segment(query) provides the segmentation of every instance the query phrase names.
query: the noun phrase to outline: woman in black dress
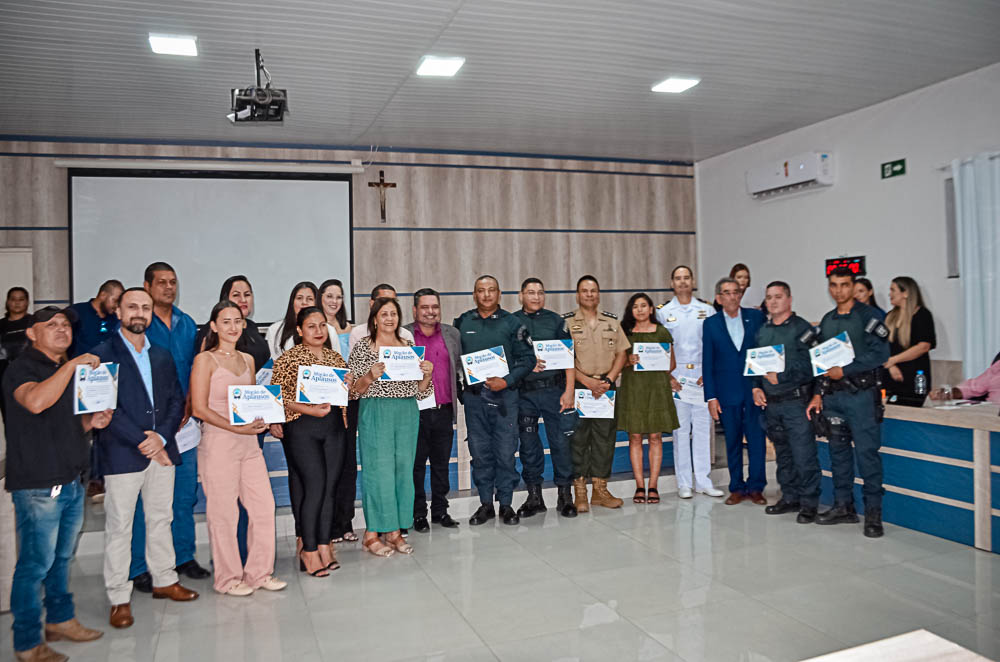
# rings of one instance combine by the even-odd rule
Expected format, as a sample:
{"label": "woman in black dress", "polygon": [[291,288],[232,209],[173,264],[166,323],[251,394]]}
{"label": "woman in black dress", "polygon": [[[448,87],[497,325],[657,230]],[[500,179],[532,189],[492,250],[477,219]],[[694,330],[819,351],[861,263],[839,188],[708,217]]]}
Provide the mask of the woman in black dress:
{"label": "woman in black dress", "polygon": [[[21,353],[27,343],[26,330],[31,323],[31,318],[27,313],[29,305],[29,292],[23,287],[16,286],[8,289],[5,306],[6,313],[4,317],[0,319],[0,380],[8,365]],[[5,402],[0,396],[0,411],[5,417]]]}
{"label": "woman in black dress", "polygon": [[[893,307],[887,315],[885,321],[890,333],[890,358],[883,364],[889,375],[885,385],[889,403],[919,407],[923,405],[927,393],[931,387],[931,369],[929,353],[937,345],[933,317],[930,311],[925,307],[919,287],[912,278],[902,276],[893,279],[890,289],[890,302]],[[922,394],[917,395],[915,384],[918,371],[922,371],[926,378],[926,391]]]}

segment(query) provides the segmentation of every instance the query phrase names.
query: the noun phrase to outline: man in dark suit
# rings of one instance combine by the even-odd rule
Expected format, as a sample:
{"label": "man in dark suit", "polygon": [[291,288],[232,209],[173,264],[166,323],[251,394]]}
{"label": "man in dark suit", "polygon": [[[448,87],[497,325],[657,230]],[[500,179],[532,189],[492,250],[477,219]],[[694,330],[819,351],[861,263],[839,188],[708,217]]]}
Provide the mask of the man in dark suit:
{"label": "man in dark suit", "polygon": [[[747,350],[753,346],[757,332],[764,322],[763,315],[759,310],[740,307],[741,289],[734,279],[722,278],[716,285],[716,300],[722,307],[722,313],[709,317],[703,324],[703,369],[705,398],[712,417],[723,425],[727,449],[727,459],[730,476],[730,495],[725,503],[732,506],[747,498],[760,506],[767,503],[762,493],[766,484],[765,465],[765,437],[761,422],[761,409],[754,404],[751,379],[743,376]],[[747,440],[749,476],[743,479],[743,437]]]}
{"label": "man in dark suit", "polygon": [[117,407],[107,428],[99,434],[97,442],[98,456],[105,475],[105,553],[104,574],[106,589],[111,605],[110,624],[117,628],[128,628],[133,622],[130,607],[132,583],[129,579],[132,527],[139,495],[143,496],[146,530],[145,558],[153,580],[153,597],[187,601],[197,598],[197,593],[178,584],[171,530],[175,467],[182,462],[174,436],[184,415],[184,397],[170,352],[149,342],[145,333],[152,319],[153,300],[143,288],[132,288],[122,293],[117,312],[121,325],[119,330],[93,350],[102,361],[118,364],[118,392]]}
{"label": "man in dark suit", "polygon": [[449,470],[457,411],[456,405],[461,387],[461,339],[459,331],[452,325],[441,323],[440,297],[437,291],[424,287],[414,294],[414,322],[403,327],[413,333],[415,345],[425,346],[425,359],[433,363],[434,404],[420,412],[419,430],[414,469],[414,529],[419,532],[427,532],[430,527],[427,518],[427,502],[425,488],[426,464],[430,460],[431,504],[431,521],[447,528],[455,528],[460,524],[449,515],[447,494],[450,490]]}

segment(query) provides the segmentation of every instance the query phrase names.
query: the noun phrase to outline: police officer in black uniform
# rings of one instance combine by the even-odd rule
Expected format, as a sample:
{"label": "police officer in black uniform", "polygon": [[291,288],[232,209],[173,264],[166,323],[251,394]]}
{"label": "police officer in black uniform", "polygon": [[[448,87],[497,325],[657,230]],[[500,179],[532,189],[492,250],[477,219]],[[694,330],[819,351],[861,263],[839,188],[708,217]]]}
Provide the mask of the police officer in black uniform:
{"label": "police officer in black uniform", "polygon": [[[577,419],[574,402],[575,368],[545,370],[544,361],[538,360],[535,369],[521,382],[518,421],[522,476],[528,492],[527,498],[517,512],[520,517],[528,517],[547,510],[542,495],[542,476],[544,468],[544,453],[538,427],[539,415],[544,419],[555,483],[558,491],[557,511],[564,517],[575,517],[577,513],[572,494],[572,459],[570,447]],[[513,314],[527,330],[532,341],[571,339],[566,319],[545,307],[545,292],[543,282],[537,278],[528,278],[522,284],[519,297],[523,308]]]}
{"label": "police officer in black uniform", "polygon": [[775,448],[778,480],[782,493],[780,500],[764,509],[767,514],[798,512],[797,523],[810,523],[816,520],[821,484],[821,477],[815,434],[805,411],[812,394],[813,377],[808,348],[817,343],[818,331],[793,312],[790,286],[784,281],[774,281],[767,285],[765,303],[770,319],[757,331],[755,347],[782,346],[785,358],[784,370],[780,373],[769,372],[764,376],[754,377],[754,403],[764,408],[767,434]]}
{"label": "police officer in black uniform", "polygon": [[837,268],[828,275],[828,290],[838,306],[823,317],[820,326],[820,342],[846,332],[855,352],[854,360],[846,366],[832,368],[818,380],[819,388],[806,410],[810,418],[821,412],[829,427],[827,432],[834,486],[834,507],[817,517],[818,524],[854,523],[858,521],[853,498],[855,458],[862,479],[865,511],[864,534],[869,537],[883,536],[881,513],[883,472],[880,455],[880,425],[884,409],[881,400],[877,370],[889,357],[888,331],[873,309],[853,299],[854,273],[845,268]]}

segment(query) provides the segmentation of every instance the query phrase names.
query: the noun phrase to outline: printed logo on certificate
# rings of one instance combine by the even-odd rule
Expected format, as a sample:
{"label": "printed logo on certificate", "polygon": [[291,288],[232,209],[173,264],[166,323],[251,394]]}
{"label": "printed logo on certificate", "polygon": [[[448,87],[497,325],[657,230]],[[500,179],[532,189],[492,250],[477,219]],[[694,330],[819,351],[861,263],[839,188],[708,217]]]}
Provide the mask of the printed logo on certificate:
{"label": "printed logo on certificate", "polygon": [[830,368],[846,366],[853,362],[855,356],[853,346],[847,333],[843,332],[824,342],[817,345],[810,350],[810,359],[812,364],[814,376],[819,376],[827,373]]}
{"label": "printed logo on certificate", "polygon": [[504,377],[510,374],[503,346],[497,346],[488,349],[462,355],[461,359],[468,384],[472,385],[484,383],[488,379],[492,377]]}
{"label": "printed logo on certificate", "polygon": [[545,370],[570,369],[575,367],[574,345],[572,339],[556,339],[554,340],[538,340],[533,343],[536,358],[545,362]]}
{"label": "printed logo on certificate", "polygon": [[98,412],[110,409],[116,409],[117,403],[118,377],[118,363],[103,363],[93,369],[86,365],[81,365],[76,368],[74,379],[74,414],[78,415]]}
{"label": "printed logo on certificate", "polygon": [[669,371],[671,359],[671,343],[642,343],[638,342],[633,344],[633,353],[639,357],[639,361],[634,367],[634,371]]}
{"label": "printed logo on certificate", "polygon": [[260,418],[266,423],[285,423],[285,414],[280,385],[230,385],[228,389],[229,419],[231,425],[244,425],[252,423],[255,419]]}
{"label": "printed logo on certificate", "polygon": [[348,390],[345,378],[349,370],[321,365],[298,366],[295,402],[307,404],[329,404],[339,406],[348,406]]}
{"label": "printed logo on certificate", "polygon": [[598,398],[594,399],[592,391],[588,389],[575,389],[575,407],[578,415],[582,418],[593,418],[610,419],[614,418],[615,391],[607,391]]}
{"label": "printed logo on certificate", "polygon": [[782,373],[785,369],[785,354],[784,345],[775,345],[748,349],[744,373],[744,376],[761,376],[765,375],[769,372]]}
{"label": "printed logo on certificate", "polygon": [[693,405],[708,406],[704,399],[704,387],[697,384],[697,379],[685,376],[681,376],[676,379],[682,388],[679,392],[673,392],[674,399]]}
{"label": "printed logo on certificate", "polygon": [[378,348],[378,360],[385,365],[385,370],[378,380],[383,381],[421,381],[424,376],[420,368],[420,363],[423,359],[426,349],[422,346],[384,346]]}

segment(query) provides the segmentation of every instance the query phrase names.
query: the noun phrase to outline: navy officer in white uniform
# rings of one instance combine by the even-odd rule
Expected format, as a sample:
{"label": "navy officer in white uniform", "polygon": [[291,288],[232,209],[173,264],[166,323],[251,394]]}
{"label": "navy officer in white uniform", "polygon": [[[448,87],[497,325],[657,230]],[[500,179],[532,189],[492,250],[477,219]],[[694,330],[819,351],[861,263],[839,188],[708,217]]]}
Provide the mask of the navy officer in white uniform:
{"label": "navy officer in white uniform", "polygon": [[[677,367],[672,376],[676,381],[681,377],[694,381],[697,386],[702,386],[702,327],[704,320],[715,313],[713,306],[693,297],[694,280],[692,270],[684,265],[679,265],[671,272],[671,282],[675,295],[673,299],[659,306],[656,313],[657,320],[668,329],[673,337]],[[715,497],[723,496],[724,492],[714,487],[710,479],[712,421],[706,403],[696,404],[674,399],[680,425],[673,435],[673,451],[679,498],[691,498],[694,491]]]}

